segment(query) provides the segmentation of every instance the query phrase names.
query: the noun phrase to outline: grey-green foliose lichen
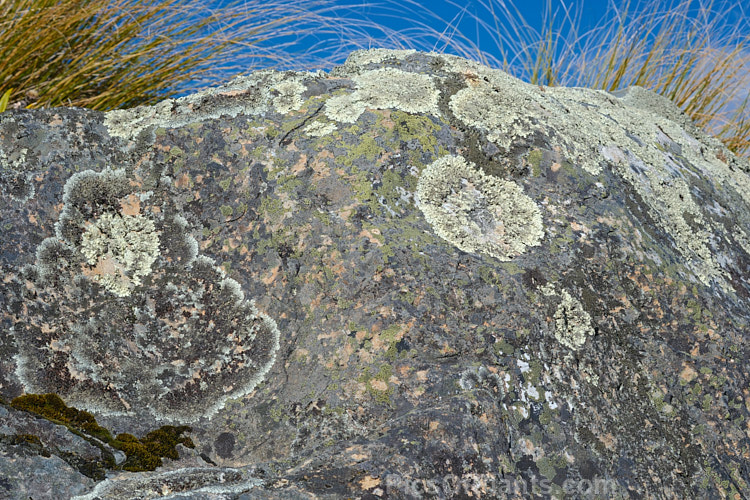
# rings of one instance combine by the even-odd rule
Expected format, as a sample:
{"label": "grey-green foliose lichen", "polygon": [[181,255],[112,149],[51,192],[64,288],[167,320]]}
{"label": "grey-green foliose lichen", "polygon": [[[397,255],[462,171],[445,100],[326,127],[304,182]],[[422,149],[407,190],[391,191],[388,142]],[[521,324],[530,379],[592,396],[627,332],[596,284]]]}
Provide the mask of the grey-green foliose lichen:
{"label": "grey-green foliose lichen", "polygon": [[[443,55],[442,59],[451,70],[464,75],[473,75],[472,84],[450,96],[450,110],[463,124],[486,133],[486,138],[505,150],[537,133],[556,138],[568,158],[593,177],[601,174],[603,165],[607,165],[630,184],[646,204],[650,213],[674,240],[678,251],[699,281],[708,285],[714,280],[726,287],[728,274],[721,269],[720,258],[712,248],[711,233],[718,226],[710,227],[707,218],[701,217],[702,206],[687,184],[693,175],[692,167],[708,178],[716,178],[723,189],[734,191],[750,206],[750,179],[746,173],[750,168],[730,165],[739,161],[715,139],[708,137],[695,127],[674,104],[667,99],[636,87],[615,95],[602,91],[588,89],[556,87],[540,89],[502,72],[455,56]],[[750,238],[738,223],[732,230],[741,245],[746,246]],[[684,161],[676,162],[672,151],[678,151]]]}
{"label": "grey-green foliose lichen", "polygon": [[[149,127],[178,128],[189,124],[218,118],[222,116],[233,117],[240,115],[255,116],[271,111],[285,113],[299,109],[302,103],[301,94],[304,90],[303,81],[308,78],[322,77],[323,72],[281,72],[269,70],[261,70],[246,76],[241,76],[224,85],[176,99],[166,99],[153,106],[140,106],[125,110],[114,110],[106,113],[104,123],[111,136],[132,140]],[[225,99],[216,100],[216,96],[223,97],[232,97],[232,99]]]}
{"label": "grey-green foliose lichen", "polygon": [[153,221],[141,215],[113,214],[109,212],[103,214],[92,223],[87,226],[81,238],[81,250],[88,264],[99,271],[92,274],[94,279],[101,283],[114,294],[120,296],[129,295],[133,286],[140,286],[142,277],[150,273],[151,267],[158,255],[159,239]]}
{"label": "grey-green foliose lichen", "polygon": [[157,498],[171,491],[169,498],[185,498],[181,493],[195,497],[199,495],[203,498],[224,498],[238,495],[261,484],[262,480],[252,477],[246,470],[221,467],[204,468],[200,467],[190,467],[146,475],[136,474],[108,479],[97,484],[91,492],[73,498],[73,500],[117,500],[125,498]]}
{"label": "grey-green foliose lichen", "polygon": [[444,156],[428,166],[420,175],[417,186],[417,195],[419,207],[438,235],[464,251],[486,254],[501,260],[508,260],[524,252],[529,247],[539,245],[544,234],[541,213],[532,199],[523,193],[523,189],[513,182],[485,174],[460,156]]}

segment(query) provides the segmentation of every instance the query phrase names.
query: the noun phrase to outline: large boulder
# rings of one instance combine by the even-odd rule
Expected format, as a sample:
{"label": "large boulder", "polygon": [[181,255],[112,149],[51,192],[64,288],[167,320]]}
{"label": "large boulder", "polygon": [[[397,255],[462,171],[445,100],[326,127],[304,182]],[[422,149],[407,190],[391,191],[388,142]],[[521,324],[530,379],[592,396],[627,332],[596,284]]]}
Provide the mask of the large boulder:
{"label": "large boulder", "polygon": [[[750,165],[699,130],[669,101],[638,87],[614,94],[588,89],[539,87],[459,57],[410,51],[359,51],[329,73],[260,71],[207,91],[148,107],[104,113],[68,107],[0,114],[0,267],[0,392],[6,413],[0,413],[0,471],[38,480],[40,468],[64,472],[55,491],[95,498],[417,498],[558,496],[735,498],[750,494],[750,374]],[[140,436],[162,425],[189,426],[194,449],[178,444],[179,456],[155,471],[125,472],[110,461],[107,478],[80,465],[88,459],[101,468],[101,456],[63,433],[95,439],[71,427],[32,426],[9,401],[23,394],[55,394],[115,434]],[[45,491],[5,480],[0,486],[10,498],[45,498]]]}

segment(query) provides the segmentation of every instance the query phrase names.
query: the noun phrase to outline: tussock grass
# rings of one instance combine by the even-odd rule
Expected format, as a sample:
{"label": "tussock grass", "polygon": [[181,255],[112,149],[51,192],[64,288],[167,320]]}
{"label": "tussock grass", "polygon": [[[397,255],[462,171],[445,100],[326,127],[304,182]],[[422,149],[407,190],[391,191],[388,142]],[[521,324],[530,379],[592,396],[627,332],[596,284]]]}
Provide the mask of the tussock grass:
{"label": "tussock grass", "polygon": [[10,107],[78,106],[102,110],[154,103],[165,98],[198,90],[241,72],[283,65],[301,68],[318,68],[332,65],[340,54],[314,46],[301,53],[293,50],[301,38],[326,33],[344,37],[356,37],[356,31],[344,20],[331,15],[330,0],[302,0],[295,2],[272,0],[245,0],[214,11],[205,2],[194,0],[1,0],[0,5],[0,96],[8,94]]}

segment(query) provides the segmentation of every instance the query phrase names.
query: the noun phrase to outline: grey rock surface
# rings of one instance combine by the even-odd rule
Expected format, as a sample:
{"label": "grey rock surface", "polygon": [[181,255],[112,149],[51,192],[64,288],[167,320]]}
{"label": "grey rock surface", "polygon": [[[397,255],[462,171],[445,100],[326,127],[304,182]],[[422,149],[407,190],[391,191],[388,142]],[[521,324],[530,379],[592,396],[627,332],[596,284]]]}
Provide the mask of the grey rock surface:
{"label": "grey rock surface", "polygon": [[11,408],[0,407],[0,498],[66,498],[83,493],[105,478],[104,460],[100,449],[92,445],[84,439],[71,433],[65,427]]}
{"label": "grey rock surface", "polygon": [[[106,113],[64,108],[0,113],[0,270],[0,396],[7,402],[24,393],[55,393],[115,433],[139,435],[164,424],[190,425],[194,450],[179,446],[180,457],[151,472],[91,471],[102,453],[84,437],[3,404],[0,415],[0,468],[4,476],[28,479],[0,483],[8,498],[381,498],[713,498],[750,496],[750,374],[750,165],[696,128],[671,102],[638,87],[614,94],[591,89],[537,87],[470,61],[446,55],[376,49],[354,53],[330,73],[260,71],[205,92],[147,107]],[[54,494],[38,477],[56,476]]]}

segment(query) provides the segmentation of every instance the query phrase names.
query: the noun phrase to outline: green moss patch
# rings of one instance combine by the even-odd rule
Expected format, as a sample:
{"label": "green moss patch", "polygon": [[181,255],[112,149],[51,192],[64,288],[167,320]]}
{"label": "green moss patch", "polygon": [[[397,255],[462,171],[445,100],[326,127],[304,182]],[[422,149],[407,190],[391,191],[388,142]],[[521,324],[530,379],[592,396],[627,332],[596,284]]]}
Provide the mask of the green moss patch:
{"label": "green moss patch", "polygon": [[192,440],[182,434],[192,431],[189,426],[164,426],[148,433],[143,438],[137,438],[133,435],[122,433],[113,438],[109,430],[100,426],[92,414],[66,405],[60,397],[55,394],[26,394],[12,400],[11,406],[19,410],[30,412],[57,424],[62,424],[74,433],[98,439],[125,453],[128,458],[118,466],[111,464],[110,470],[124,470],[133,472],[154,470],[162,465],[162,458],[179,459],[176,447],[178,443],[190,448],[195,448]]}

